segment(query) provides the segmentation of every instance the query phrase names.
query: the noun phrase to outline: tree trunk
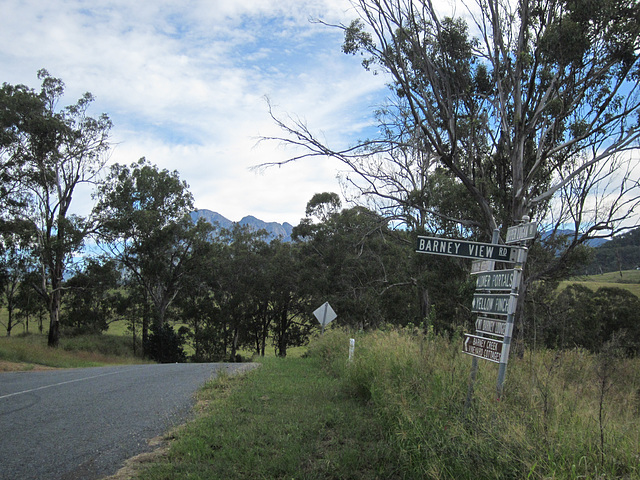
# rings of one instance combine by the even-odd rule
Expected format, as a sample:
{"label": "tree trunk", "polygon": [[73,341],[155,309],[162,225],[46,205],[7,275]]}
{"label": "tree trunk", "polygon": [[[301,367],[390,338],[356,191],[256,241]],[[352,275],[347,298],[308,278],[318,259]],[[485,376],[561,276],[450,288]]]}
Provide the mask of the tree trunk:
{"label": "tree trunk", "polygon": [[7,325],[7,337],[10,337],[12,328],[13,326],[12,321],[13,323],[13,309],[9,304],[7,307],[8,316]]}
{"label": "tree trunk", "polygon": [[239,331],[238,327],[234,327],[233,334],[233,338],[231,348],[231,355],[230,357],[231,361],[236,361],[237,350],[237,346],[239,337]]}
{"label": "tree trunk", "polygon": [[284,307],[281,313],[280,330],[280,334],[278,340],[278,356],[284,358],[287,354],[287,344],[288,316],[288,309]]}
{"label": "tree trunk", "polygon": [[149,317],[150,315],[149,306],[147,302],[146,295],[145,297],[143,306],[142,323],[142,340],[143,356],[146,357],[148,356],[148,349],[149,327]]}
{"label": "tree trunk", "polygon": [[52,289],[49,307],[50,307],[50,322],[48,338],[48,346],[54,348],[58,347],[60,333],[59,314],[61,303],[61,286],[56,283],[56,285],[52,285],[53,289]]}

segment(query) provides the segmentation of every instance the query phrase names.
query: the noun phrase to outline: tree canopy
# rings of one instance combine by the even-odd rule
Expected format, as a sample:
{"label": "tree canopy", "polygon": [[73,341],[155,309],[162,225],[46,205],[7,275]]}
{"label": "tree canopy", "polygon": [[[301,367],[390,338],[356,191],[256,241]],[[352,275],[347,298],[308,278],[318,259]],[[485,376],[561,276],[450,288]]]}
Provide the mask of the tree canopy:
{"label": "tree canopy", "polygon": [[[637,213],[640,195],[637,160],[632,162],[630,152],[637,149],[640,102],[638,79],[640,64],[640,8],[635,0],[582,1],[578,0],[483,0],[460,4],[449,17],[432,0],[354,0],[352,4],[359,17],[348,25],[337,25],[344,33],[343,52],[361,56],[363,67],[375,73],[383,72],[390,78],[391,100],[377,110],[381,135],[341,150],[326,145],[303,123],[274,119],[290,135],[277,139],[309,149],[279,164],[311,156],[335,156],[350,167],[347,184],[369,199],[374,199],[381,210],[415,228],[432,222],[451,221],[489,240],[495,227],[507,228],[527,215],[543,223],[547,229],[572,228],[575,232],[574,246],[596,236],[609,236],[630,226],[623,221]],[[439,172],[456,189],[459,209],[450,209],[437,199],[431,177]]]}
{"label": "tree canopy", "polygon": [[95,118],[87,114],[94,97],[87,92],[75,104],[59,109],[58,104],[64,93],[64,82],[41,69],[37,76],[42,82],[41,91],[37,92],[22,85],[12,86],[4,83],[0,95],[0,158],[2,187],[0,191],[0,199],[5,205],[1,221],[21,225],[20,232],[30,238],[25,243],[32,249],[40,264],[41,278],[34,288],[46,303],[50,316],[49,345],[57,346],[59,335],[59,315],[64,277],[74,254],[81,249],[83,241],[89,233],[90,221],[71,213],[71,203],[77,187],[82,184],[94,182],[105,163],[111,123],[107,115],[103,114]]}

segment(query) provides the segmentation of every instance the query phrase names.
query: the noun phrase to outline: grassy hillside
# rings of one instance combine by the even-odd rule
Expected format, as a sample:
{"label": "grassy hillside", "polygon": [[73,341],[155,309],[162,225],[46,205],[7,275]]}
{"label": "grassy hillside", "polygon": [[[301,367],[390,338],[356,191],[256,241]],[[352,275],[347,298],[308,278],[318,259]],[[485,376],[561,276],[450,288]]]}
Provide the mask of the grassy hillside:
{"label": "grassy hillside", "polygon": [[626,289],[640,298],[640,270],[628,270],[620,272],[611,272],[603,274],[579,276],[567,281],[561,282],[560,289],[565,288],[567,285],[577,283],[585,286],[595,291],[599,288],[604,287],[612,287]]}
{"label": "grassy hillside", "polygon": [[141,363],[140,359],[132,356],[131,339],[118,335],[95,335],[79,336],[71,338],[61,338],[59,349],[48,348],[46,335],[36,334],[29,335],[18,335],[10,337],[0,337],[0,371],[17,370],[31,370],[45,367],[57,368],[89,367],[122,364]]}

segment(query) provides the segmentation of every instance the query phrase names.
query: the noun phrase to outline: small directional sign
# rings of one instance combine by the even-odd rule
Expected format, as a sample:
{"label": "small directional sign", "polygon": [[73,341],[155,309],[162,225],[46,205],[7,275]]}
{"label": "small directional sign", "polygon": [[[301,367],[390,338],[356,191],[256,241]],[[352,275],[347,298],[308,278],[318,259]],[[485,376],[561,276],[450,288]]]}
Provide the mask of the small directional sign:
{"label": "small directional sign", "polygon": [[493,270],[494,266],[494,261],[488,260],[473,260],[471,267],[471,274],[475,274],[487,271]]}
{"label": "small directional sign", "polygon": [[514,268],[509,270],[499,270],[480,273],[476,275],[476,288],[479,290],[486,290],[509,291],[512,289],[516,277]]}
{"label": "small directional sign", "polygon": [[495,319],[483,317],[479,316],[476,320],[475,325],[476,329],[476,333],[480,333],[504,337],[506,330],[506,321],[502,320]]}
{"label": "small directional sign", "polygon": [[463,351],[464,353],[481,358],[483,358],[496,363],[500,363],[501,356],[502,352],[503,342],[474,335],[465,334],[464,336]]}
{"label": "small directional sign", "polygon": [[518,247],[472,242],[467,241],[434,237],[428,237],[418,236],[416,252],[421,253],[486,260],[493,260],[505,262],[515,263],[518,250]]}
{"label": "small directional sign", "polygon": [[480,294],[476,293],[474,296],[472,306],[472,312],[477,313],[486,313],[502,315],[507,315],[511,313],[509,308],[510,306],[512,295],[510,294]]}
{"label": "small directional sign", "polygon": [[525,223],[519,225],[513,226],[508,228],[505,243],[509,244],[521,241],[530,240],[536,237],[537,229],[537,223]]}

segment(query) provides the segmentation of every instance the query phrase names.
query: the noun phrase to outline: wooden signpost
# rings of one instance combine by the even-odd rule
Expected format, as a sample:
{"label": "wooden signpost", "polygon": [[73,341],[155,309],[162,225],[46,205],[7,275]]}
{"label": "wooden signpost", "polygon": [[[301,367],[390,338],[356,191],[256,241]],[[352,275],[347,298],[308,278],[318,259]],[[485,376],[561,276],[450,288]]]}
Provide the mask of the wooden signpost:
{"label": "wooden signpost", "polygon": [[[481,358],[499,364],[497,387],[499,398],[502,394],[508,359],[522,273],[528,252],[523,243],[536,237],[537,225],[529,222],[529,218],[524,216],[522,224],[508,228],[506,244],[520,243],[518,246],[506,245],[499,245],[499,231],[494,232],[493,243],[489,244],[434,237],[418,236],[416,252],[430,254],[475,259],[472,275],[476,275],[476,292],[473,299],[472,312],[479,314],[476,323],[476,335],[464,334],[463,352],[474,357],[472,368],[472,383],[474,380],[477,367],[476,359]],[[505,270],[494,270],[496,261],[511,264],[513,268]]]}

